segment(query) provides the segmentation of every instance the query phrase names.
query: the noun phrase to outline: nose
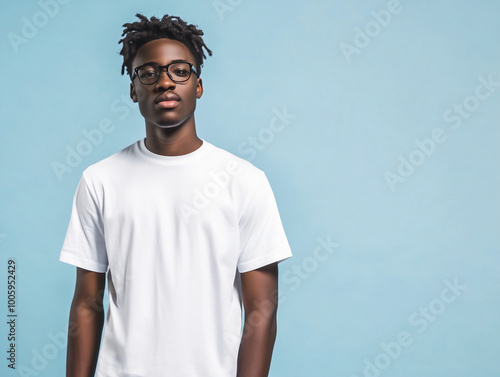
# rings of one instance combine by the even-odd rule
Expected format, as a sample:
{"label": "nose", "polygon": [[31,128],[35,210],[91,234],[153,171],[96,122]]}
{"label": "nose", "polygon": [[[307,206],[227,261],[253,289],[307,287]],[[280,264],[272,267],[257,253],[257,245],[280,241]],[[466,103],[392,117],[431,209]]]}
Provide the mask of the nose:
{"label": "nose", "polygon": [[156,87],[159,88],[166,90],[173,88],[175,88],[175,82],[168,76],[166,68],[163,68],[160,73],[159,79],[157,83],[156,82]]}

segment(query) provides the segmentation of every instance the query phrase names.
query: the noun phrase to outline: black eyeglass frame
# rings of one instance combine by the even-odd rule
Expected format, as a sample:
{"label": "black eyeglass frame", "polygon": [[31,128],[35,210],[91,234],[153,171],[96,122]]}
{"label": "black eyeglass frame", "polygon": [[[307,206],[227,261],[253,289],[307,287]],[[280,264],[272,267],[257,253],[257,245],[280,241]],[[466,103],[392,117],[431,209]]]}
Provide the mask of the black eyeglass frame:
{"label": "black eyeglass frame", "polygon": [[[165,68],[167,75],[173,82],[178,83],[182,83],[187,82],[190,78],[193,71],[197,77],[198,76],[198,72],[192,63],[184,61],[175,61],[163,66],[153,62],[149,62],[135,68],[132,76],[130,77],[132,82],[136,76],[143,85],[152,85],[158,83],[162,72]],[[141,79],[137,72],[143,67],[148,65],[158,67],[160,71],[155,82],[149,83],[144,83]],[[174,64],[178,64],[183,63],[187,64],[190,68],[189,75],[186,79],[181,81],[173,79],[169,72],[169,67]]]}

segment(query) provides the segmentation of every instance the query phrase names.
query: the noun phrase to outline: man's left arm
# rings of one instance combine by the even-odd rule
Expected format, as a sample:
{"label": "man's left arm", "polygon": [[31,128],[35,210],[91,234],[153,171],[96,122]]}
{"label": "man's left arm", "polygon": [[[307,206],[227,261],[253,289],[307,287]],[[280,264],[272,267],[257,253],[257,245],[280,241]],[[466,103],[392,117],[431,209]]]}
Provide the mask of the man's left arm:
{"label": "man's left arm", "polygon": [[241,274],[241,281],[242,295],[245,314],[245,320],[242,338],[239,350],[237,368],[237,377],[267,377],[269,372],[273,350],[277,332],[277,322],[276,318],[278,303],[278,263],[273,263],[255,270],[246,272]]}

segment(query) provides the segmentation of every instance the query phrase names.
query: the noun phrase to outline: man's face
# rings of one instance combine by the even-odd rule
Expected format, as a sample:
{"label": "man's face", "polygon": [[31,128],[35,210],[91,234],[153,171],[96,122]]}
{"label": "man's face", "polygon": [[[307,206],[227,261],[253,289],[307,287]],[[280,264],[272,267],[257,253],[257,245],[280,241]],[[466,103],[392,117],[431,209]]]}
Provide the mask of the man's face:
{"label": "man's face", "polygon": [[[188,81],[180,83],[176,83],[169,78],[164,69],[157,83],[149,85],[142,84],[136,76],[131,84],[130,96],[134,102],[138,102],[141,113],[145,119],[147,125],[163,128],[171,128],[182,125],[188,122],[194,122],[194,111],[196,107],[196,99],[201,97],[203,92],[201,79],[199,79],[193,71]],[[155,63],[164,66],[174,61],[185,61],[195,66],[195,61],[188,49],[183,43],[170,39],[163,38],[151,41],[140,47],[132,63],[132,70],[146,63]]]}

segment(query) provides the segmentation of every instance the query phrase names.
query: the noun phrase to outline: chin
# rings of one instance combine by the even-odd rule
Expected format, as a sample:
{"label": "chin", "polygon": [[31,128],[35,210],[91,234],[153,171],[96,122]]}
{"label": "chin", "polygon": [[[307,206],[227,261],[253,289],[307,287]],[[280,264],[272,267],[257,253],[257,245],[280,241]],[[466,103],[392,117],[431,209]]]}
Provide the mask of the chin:
{"label": "chin", "polygon": [[[153,124],[157,127],[161,129],[171,129],[178,128],[188,123],[190,118],[183,118],[179,119],[177,116],[175,120],[174,117],[158,117]],[[169,114],[172,115],[174,114]]]}
{"label": "chin", "polygon": [[153,124],[157,127],[163,129],[167,129],[176,128],[181,126],[186,123],[178,120],[168,119],[159,119]]}
{"label": "chin", "polygon": [[158,124],[157,122],[156,126],[159,128],[164,129],[171,129],[180,127],[183,124],[177,124],[179,123],[173,124]]}

